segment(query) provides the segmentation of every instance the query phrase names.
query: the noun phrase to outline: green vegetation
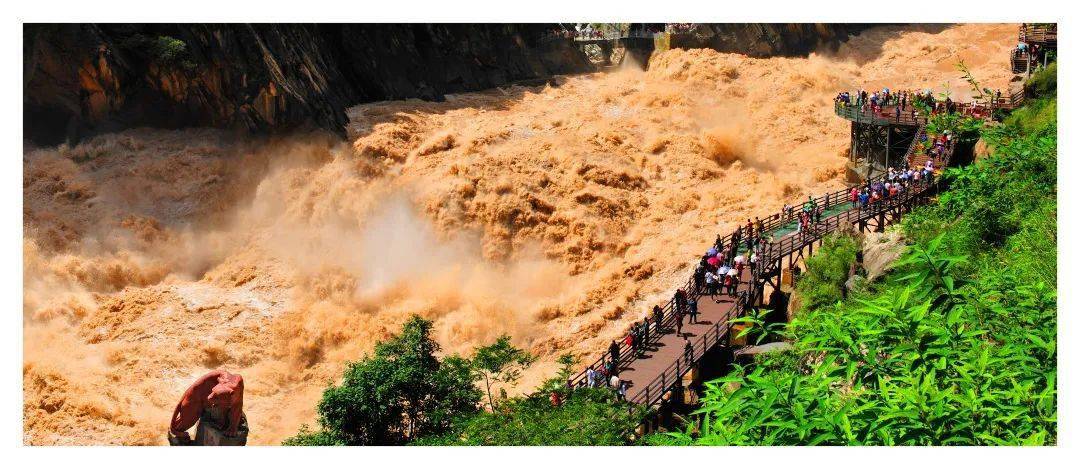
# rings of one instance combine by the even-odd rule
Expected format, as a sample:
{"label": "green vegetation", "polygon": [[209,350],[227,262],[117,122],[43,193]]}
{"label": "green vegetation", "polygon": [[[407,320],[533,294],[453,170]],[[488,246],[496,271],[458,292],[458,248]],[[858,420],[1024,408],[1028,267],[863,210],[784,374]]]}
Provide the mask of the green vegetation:
{"label": "green vegetation", "polygon": [[401,334],[376,345],[374,355],[348,365],[341,384],[326,389],[318,406],[321,430],[302,429],[298,435],[285,441],[285,445],[384,445],[401,444],[416,438],[446,430],[454,418],[474,412],[481,397],[473,382],[474,374],[468,360],[453,355],[440,360],[434,356],[440,346],[430,338],[431,322],[414,315],[404,326]]}
{"label": "green vegetation", "polygon": [[[491,387],[498,383],[513,383],[520,376],[521,368],[532,362],[532,356],[512,345],[508,336],[501,337],[492,344],[478,349],[469,359],[453,355],[440,359],[435,356],[440,347],[430,338],[431,322],[415,316],[404,325],[400,334],[376,345],[374,355],[348,365],[340,385],[329,385],[318,405],[319,429],[302,426],[297,435],[285,440],[282,444],[304,446],[421,444],[430,445],[611,445],[628,443],[641,416],[632,405],[619,401],[609,389],[581,389],[567,395],[565,383],[577,363],[569,354],[559,358],[560,372],[542,385],[535,396],[493,398]],[[480,409],[480,403],[486,394],[476,385],[483,382],[491,412]],[[548,400],[553,392],[558,396],[558,406]]]}
{"label": "green vegetation", "polygon": [[1045,67],[1039,69],[1031,75],[1031,76],[1025,83],[1025,90],[1035,96],[1045,96],[1056,95],[1056,86],[1057,66],[1056,62],[1052,62]]}
{"label": "green vegetation", "polygon": [[480,412],[455,424],[452,430],[441,435],[422,439],[416,444],[425,445],[503,445],[604,446],[630,444],[633,430],[641,420],[641,414],[630,404],[618,400],[613,391],[606,388],[584,388],[575,390],[557,406],[553,406],[547,394],[504,400],[495,412]]}
{"label": "green vegetation", "polygon": [[806,259],[806,270],[799,280],[800,289],[799,294],[804,309],[816,309],[836,304],[843,296],[843,286],[848,277],[850,267],[855,260],[859,246],[856,240],[850,236],[830,236],[823,241],[821,252]]}
{"label": "green vegetation", "polygon": [[495,410],[495,402],[492,392],[492,384],[513,384],[519,379],[523,369],[533,362],[533,358],[528,353],[511,345],[510,336],[502,335],[494,344],[476,349],[473,361],[473,367],[483,380],[490,408]]}
{"label": "green vegetation", "polygon": [[197,66],[186,43],[180,39],[165,35],[151,37],[137,33],[124,39],[121,44],[123,48],[133,51],[144,56],[151,62],[160,66],[181,68],[188,71],[194,70]]}
{"label": "green vegetation", "polygon": [[[681,431],[650,436],[649,443],[667,445],[1045,445],[1057,442],[1056,255],[1056,101],[1051,92],[1017,111],[1002,124],[980,130],[992,154],[967,167],[947,170],[944,179],[950,185],[935,204],[918,208],[900,225],[911,244],[890,275],[843,300],[836,292],[854,256],[849,242],[834,238],[810,261],[797,289],[805,308],[783,333],[793,342],[792,350],[759,356],[759,361],[706,384],[706,392],[691,425]],[[963,118],[937,119],[938,130],[963,128]],[[1057,85],[1037,85],[1048,91]]]}

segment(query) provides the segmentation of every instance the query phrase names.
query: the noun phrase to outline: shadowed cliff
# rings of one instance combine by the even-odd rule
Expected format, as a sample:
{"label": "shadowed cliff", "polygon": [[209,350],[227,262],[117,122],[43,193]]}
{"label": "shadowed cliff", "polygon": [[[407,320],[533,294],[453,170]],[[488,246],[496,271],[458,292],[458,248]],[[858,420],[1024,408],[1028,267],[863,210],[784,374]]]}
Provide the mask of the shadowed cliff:
{"label": "shadowed cliff", "polygon": [[[594,70],[583,52],[571,39],[540,40],[544,33],[558,27],[550,24],[28,24],[24,26],[24,138],[39,144],[74,142],[90,135],[136,127],[176,128],[198,126],[229,128],[255,133],[292,130],[300,127],[321,128],[344,137],[346,107],[363,102],[411,98],[440,101],[445,94],[485,89],[517,82]],[[674,36],[672,47],[705,47],[757,56],[803,54],[825,43],[837,43],[862,27],[847,25],[799,24],[724,24],[699,26],[693,33]]]}

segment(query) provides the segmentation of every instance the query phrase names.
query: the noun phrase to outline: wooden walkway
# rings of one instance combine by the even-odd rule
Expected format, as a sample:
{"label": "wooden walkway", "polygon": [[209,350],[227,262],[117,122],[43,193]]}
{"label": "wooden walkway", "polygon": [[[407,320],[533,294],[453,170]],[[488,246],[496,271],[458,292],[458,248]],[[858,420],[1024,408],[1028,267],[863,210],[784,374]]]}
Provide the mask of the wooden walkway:
{"label": "wooden walkway", "polygon": [[[620,369],[620,379],[628,382],[628,395],[632,401],[638,404],[647,404],[665,392],[665,387],[657,384],[669,381],[665,373],[669,374],[672,380],[679,379],[686,369],[685,352],[685,344],[688,339],[694,348],[694,357],[700,358],[707,350],[703,349],[700,339],[710,336],[715,337],[727,335],[730,320],[736,318],[736,301],[738,296],[721,295],[703,295],[697,298],[699,313],[696,323],[689,323],[689,316],[685,316],[680,335],[675,334],[673,322],[667,325],[665,333],[657,337],[653,335],[642,356]],[[750,283],[749,269],[745,269],[738,290],[745,294]],[[660,382],[653,383],[660,376]]]}
{"label": "wooden walkway", "polygon": [[[914,206],[926,202],[938,187],[924,182],[901,195],[887,198],[863,208],[853,206],[848,198],[852,186],[812,199],[823,212],[820,220],[802,232],[795,231],[791,214],[778,213],[762,219],[763,231],[771,241],[765,244],[755,272],[745,268],[735,295],[707,295],[699,291],[692,278],[681,288],[697,300],[699,312],[698,323],[689,324],[689,316],[685,317],[681,335],[675,335],[675,300],[668,301],[663,308],[663,335],[651,331],[649,342],[640,356],[634,356],[631,348],[620,342],[619,377],[628,384],[627,399],[637,404],[651,406],[664,400],[666,393],[680,383],[683,375],[713,347],[730,341],[729,330],[731,320],[745,315],[746,309],[762,306],[765,284],[778,289],[780,274],[786,259],[788,268],[800,261],[807,250],[812,254],[814,246],[830,233],[836,232],[846,225],[881,231],[888,224],[896,221]],[[600,369],[611,358],[606,351],[602,356],[569,380],[573,386],[583,386],[587,384],[586,369]],[[939,169],[947,166],[953,147],[943,155]],[[916,147],[913,143],[905,156],[916,156],[907,161],[925,162],[912,153]],[[735,235],[723,237],[723,246],[729,246]],[[687,340],[693,349],[688,357],[685,350]],[[881,176],[869,182],[882,181]]]}

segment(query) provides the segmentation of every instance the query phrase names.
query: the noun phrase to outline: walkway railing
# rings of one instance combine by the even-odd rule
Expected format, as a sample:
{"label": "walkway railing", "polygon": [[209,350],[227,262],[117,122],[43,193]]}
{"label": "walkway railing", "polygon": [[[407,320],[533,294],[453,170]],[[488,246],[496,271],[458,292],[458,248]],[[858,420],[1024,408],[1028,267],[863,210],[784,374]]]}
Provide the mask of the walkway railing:
{"label": "walkway railing", "polygon": [[846,119],[859,123],[864,123],[878,125],[885,125],[889,124],[919,126],[926,124],[926,116],[922,115],[918,110],[912,111],[914,107],[910,106],[900,112],[899,116],[896,115],[895,110],[896,106],[891,106],[883,107],[881,111],[877,112],[872,111],[868,106],[862,106],[850,105],[839,102],[834,102],[834,110],[837,115]]}
{"label": "walkway railing", "polygon": [[726,336],[730,327],[730,321],[744,315],[745,307],[749,300],[750,292],[742,290],[736,297],[735,306],[724,315],[723,319],[715,322],[712,327],[690,342],[691,346],[690,357],[680,356],[655,378],[640,389],[634,388],[635,392],[626,398],[632,402],[649,407],[663,399],[665,394],[680,382],[685,371],[702,357]]}
{"label": "walkway railing", "polygon": [[[885,176],[881,175],[858,185],[848,187],[811,199],[824,213],[839,206],[846,209],[807,226],[795,233],[786,234],[771,242],[767,241],[750,279],[739,286],[747,288],[739,291],[733,306],[725,315],[722,321],[717,321],[711,329],[690,342],[692,349],[689,358],[681,355],[650,382],[639,388],[635,385],[632,395],[626,397],[631,401],[648,407],[662,400],[665,394],[681,381],[683,373],[728,334],[731,320],[744,315],[747,305],[755,303],[758,287],[763,281],[766,267],[775,265],[784,257],[804,249],[808,244],[815,242],[844,225],[864,222],[911,203],[918,198],[924,198],[937,187],[925,179],[912,185],[902,194],[885,198],[862,207],[850,204],[851,189],[883,181]],[[780,212],[762,219],[762,232],[775,232],[795,220],[798,207],[790,213]],[[606,350],[600,357],[570,380],[575,387],[587,385],[587,369],[597,369],[612,358]],[[661,328],[671,330],[677,318],[674,296],[662,308]],[[620,360],[616,365],[618,369],[638,359],[631,346],[619,340]],[[681,288],[690,297],[698,299],[705,296],[692,275]],[[939,168],[946,167],[955,148],[954,144],[947,146],[940,158]],[[912,161],[919,146],[914,140],[904,161]],[[725,246],[729,246],[735,236],[730,234],[721,238]],[[925,134],[925,128],[921,127],[920,132]]]}
{"label": "walkway railing", "polygon": [[1020,28],[1019,37],[1019,41],[1031,44],[1039,43],[1042,44],[1051,44],[1056,46],[1056,25],[1029,24],[1025,24]]}
{"label": "walkway railing", "polygon": [[[771,266],[782,258],[805,248],[808,244],[818,241],[828,234],[838,230],[841,226],[862,222],[907,205],[919,198],[925,198],[933,187],[927,179],[911,186],[909,190],[900,195],[885,198],[866,207],[856,206],[825,218],[792,235],[783,237],[776,242],[767,244],[763,252],[762,259],[758,261],[758,270],[747,283],[751,289],[756,289],[761,280],[759,276],[765,266]],[[663,399],[668,391],[679,385],[685,371],[696,363],[729,333],[731,320],[744,315],[753,295],[752,291],[741,291],[738,295],[733,308],[727,312],[722,320],[715,322],[712,328],[691,342],[692,349],[689,357],[681,356],[668,366],[655,378],[640,389],[635,386],[635,392],[627,398],[631,401],[649,408]],[[851,192],[849,189],[836,192]]]}

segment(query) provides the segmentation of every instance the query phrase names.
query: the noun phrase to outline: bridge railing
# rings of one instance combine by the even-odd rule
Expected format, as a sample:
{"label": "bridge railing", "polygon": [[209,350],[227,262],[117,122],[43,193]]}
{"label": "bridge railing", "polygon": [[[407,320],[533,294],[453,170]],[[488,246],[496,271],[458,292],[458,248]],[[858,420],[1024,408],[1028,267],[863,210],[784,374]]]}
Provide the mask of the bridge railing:
{"label": "bridge railing", "polygon": [[[902,110],[898,118],[895,114],[895,110],[889,111],[874,112],[867,106],[863,106],[849,105],[838,101],[834,103],[834,110],[837,115],[846,119],[859,123],[865,123],[877,125],[895,124],[902,125],[910,125],[917,126],[926,124],[926,117],[916,109],[914,116],[911,110]],[[890,109],[895,109],[895,106],[891,106]]]}
{"label": "bridge railing", "polygon": [[1052,44],[1056,45],[1056,24],[1051,25],[1041,24],[1025,24],[1020,28],[1019,35],[1020,41],[1028,43],[1035,43]]}
{"label": "bridge railing", "polygon": [[716,321],[713,326],[697,337],[690,341],[691,349],[689,356],[682,354],[672,363],[662,371],[658,376],[641,388],[635,388],[634,395],[626,397],[632,402],[637,402],[647,407],[651,406],[664,398],[665,393],[674,387],[682,378],[685,371],[702,357],[714,346],[721,341],[728,332],[730,320],[742,316],[750,296],[748,291],[742,291],[736,296],[735,307],[728,311],[722,319]]}

